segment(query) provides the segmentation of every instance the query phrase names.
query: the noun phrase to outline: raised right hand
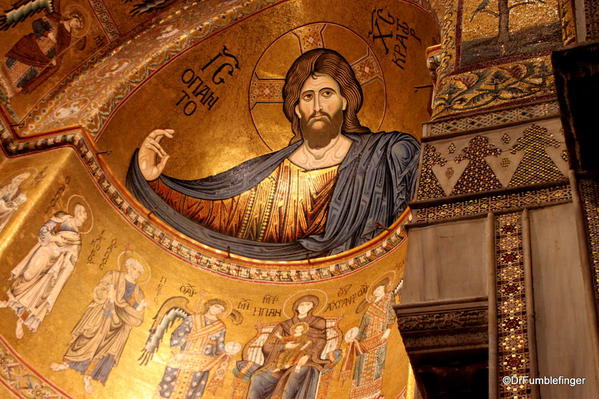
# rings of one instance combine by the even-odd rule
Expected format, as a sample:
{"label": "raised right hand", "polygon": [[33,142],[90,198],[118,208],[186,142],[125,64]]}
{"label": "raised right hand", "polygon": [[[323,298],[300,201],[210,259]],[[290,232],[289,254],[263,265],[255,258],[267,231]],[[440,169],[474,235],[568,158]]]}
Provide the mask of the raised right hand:
{"label": "raised right hand", "polygon": [[138,165],[142,174],[146,180],[154,180],[160,176],[167,162],[170,157],[159,144],[163,137],[173,138],[174,130],[170,129],[156,129],[147,136],[140,147],[138,155]]}

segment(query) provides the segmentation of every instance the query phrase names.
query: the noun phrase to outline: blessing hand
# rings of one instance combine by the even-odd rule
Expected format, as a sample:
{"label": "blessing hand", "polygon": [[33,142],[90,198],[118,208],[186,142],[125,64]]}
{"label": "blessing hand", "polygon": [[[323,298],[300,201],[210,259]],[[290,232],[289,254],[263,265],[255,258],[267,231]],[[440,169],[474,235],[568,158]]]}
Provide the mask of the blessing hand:
{"label": "blessing hand", "polygon": [[165,152],[160,143],[163,137],[173,138],[174,130],[170,129],[156,129],[149,134],[143,142],[139,150],[138,157],[138,164],[142,174],[146,180],[154,180],[160,176],[170,156]]}

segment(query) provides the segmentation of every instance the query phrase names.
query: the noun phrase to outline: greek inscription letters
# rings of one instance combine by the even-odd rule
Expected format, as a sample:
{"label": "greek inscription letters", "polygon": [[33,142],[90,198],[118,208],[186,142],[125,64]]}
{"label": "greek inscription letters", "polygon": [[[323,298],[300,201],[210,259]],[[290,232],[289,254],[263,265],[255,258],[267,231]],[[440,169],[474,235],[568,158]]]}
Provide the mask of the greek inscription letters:
{"label": "greek inscription letters", "polygon": [[240,302],[238,303],[237,308],[237,309],[242,310],[249,310],[250,306],[250,300],[248,299],[242,298]]}
{"label": "greek inscription letters", "polygon": [[225,83],[225,79],[220,75],[224,72],[228,73],[229,76],[233,76],[235,70],[239,69],[239,62],[236,56],[235,56],[229,52],[226,46],[223,46],[223,48],[220,52],[204,65],[201,69],[203,71],[210,67],[213,63],[222,57],[224,57],[224,61],[216,68],[212,76],[212,82],[218,85],[224,83]]}
{"label": "greek inscription letters", "polygon": [[87,258],[87,264],[91,264],[95,263],[95,258],[97,254],[97,252],[101,249],[102,243],[103,242],[105,238],[104,239],[105,230],[102,230],[98,236],[93,239],[90,243],[91,250]]}
{"label": "greek inscription letters", "polygon": [[273,296],[266,294],[263,298],[263,303],[266,304],[275,304],[278,300],[278,296]]}
{"label": "greek inscription letters", "polygon": [[154,300],[154,302],[158,303],[158,298],[161,292],[162,288],[166,285],[167,279],[165,276],[161,276],[160,282],[158,284],[155,295]]}
{"label": "greek inscription letters", "polygon": [[390,55],[393,63],[399,68],[403,70],[408,60],[408,46],[411,39],[415,40],[422,44],[421,40],[418,36],[414,28],[400,17],[382,9],[373,9],[371,16],[371,25],[369,34],[372,38],[373,42],[380,41],[384,48],[386,55]]}
{"label": "greek inscription letters", "polygon": [[[218,85],[225,84],[227,75],[232,77],[236,70],[240,69],[238,58],[233,54],[229,50],[225,45],[222,50],[214,56],[196,72],[191,66],[184,69],[181,75],[181,81],[185,88],[181,90],[181,94],[176,102],[176,106],[187,116],[191,116],[195,114],[198,109],[198,105],[206,107],[210,112],[219,99],[210,85]],[[212,75],[206,79],[201,76],[204,72],[208,73],[212,72]]]}
{"label": "greek inscription letters", "polygon": [[100,270],[104,270],[104,268],[108,262],[110,256],[112,252],[116,247],[117,245],[117,239],[113,238],[108,246],[105,251],[101,261],[98,267],[99,267]]}
{"label": "greek inscription letters", "polygon": [[283,314],[281,309],[272,308],[258,307],[254,307],[252,316],[265,317],[279,317]]}
{"label": "greek inscription letters", "polygon": [[344,298],[328,303],[325,309],[325,312],[340,309],[356,303],[358,299],[366,294],[368,289],[367,285],[364,284],[359,287],[359,289],[350,295]]}
{"label": "greek inscription letters", "polygon": [[192,297],[196,295],[197,293],[197,288],[189,283],[186,283],[180,286],[180,292],[184,294],[185,295],[189,295],[187,296]]}

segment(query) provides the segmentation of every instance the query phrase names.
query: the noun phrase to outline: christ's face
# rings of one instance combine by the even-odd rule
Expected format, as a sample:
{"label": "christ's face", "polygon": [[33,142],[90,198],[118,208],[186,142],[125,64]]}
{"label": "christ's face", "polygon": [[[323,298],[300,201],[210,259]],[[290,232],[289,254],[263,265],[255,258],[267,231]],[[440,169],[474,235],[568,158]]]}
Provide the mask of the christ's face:
{"label": "christ's face", "polygon": [[294,332],[294,336],[300,336],[302,335],[304,331],[304,327],[301,325],[299,325],[295,327]]}
{"label": "christ's face", "polygon": [[295,111],[301,122],[301,128],[303,136],[309,146],[313,148],[322,148],[329,144],[331,140],[340,134],[343,117],[343,112],[347,106],[347,100],[341,96],[340,86],[330,75],[317,73],[309,77],[304,83],[301,89],[299,101],[295,108]]}

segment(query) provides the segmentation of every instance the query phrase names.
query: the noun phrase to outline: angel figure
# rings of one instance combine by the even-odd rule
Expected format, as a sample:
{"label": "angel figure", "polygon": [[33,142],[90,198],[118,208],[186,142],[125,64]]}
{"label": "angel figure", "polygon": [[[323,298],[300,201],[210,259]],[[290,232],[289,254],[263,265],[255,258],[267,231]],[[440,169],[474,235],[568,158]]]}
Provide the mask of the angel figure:
{"label": "angel figure", "polygon": [[20,187],[23,182],[29,178],[30,174],[26,172],[18,175],[13,178],[10,183],[0,188],[0,233],[8,222],[10,218],[17,210],[19,206],[26,202],[27,198],[25,194],[20,191]]}
{"label": "angel figure", "polygon": [[[166,300],[154,317],[154,322],[150,330],[150,334],[139,360],[142,365],[146,365],[156,352],[165,333],[179,318],[183,320],[171,334],[170,345],[174,354],[168,362],[162,378],[157,388],[154,398],[185,399],[196,399],[201,398],[206,390],[213,393],[222,385],[226,367],[231,356],[240,349],[240,344],[232,342],[225,344],[226,327],[221,318],[227,308],[227,304],[222,300],[215,298],[206,301],[201,312],[194,312],[189,309],[189,300],[184,297],[173,297]],[[233,324],[240,324],[243,318],[239,312],[233,310],[229,315],[233,320]]]}
{"label": "angel figure", "polygon": [[[6,30],[16,25],[32,15],[43,11],[43,16],[32,21],[32,32],[20,38],[5,55],[4,61],[0,66],[0,81],[6,89],[9,98],[20,92],[30,92],[46,80],[59,69],[64,55],[71,46],[72,37],[83,30],[85,23],[83,14],[75,9],[63,16],[60,12],[60,0],[21,0],[14,3],[12,8],[0,17],[0,30]],[[81,39],[76,44],[80,50],[85,44],[85,40]]]}
{"label": "angel figure", "polygon": [[358,305],[355,313],[364,313],[360,325],[349,330],[345,335],[345,340],[349,345],[347,356],[342,367],[342,380],[352,375],[352,383],[350,391],[350,398],[361,399],[382,398],[383,374],[388,340],[395,318],[392,306],[396,295],[401,288],[402,282],[392,289],[390,278],[386,277],[374,285],[371,296]]}

